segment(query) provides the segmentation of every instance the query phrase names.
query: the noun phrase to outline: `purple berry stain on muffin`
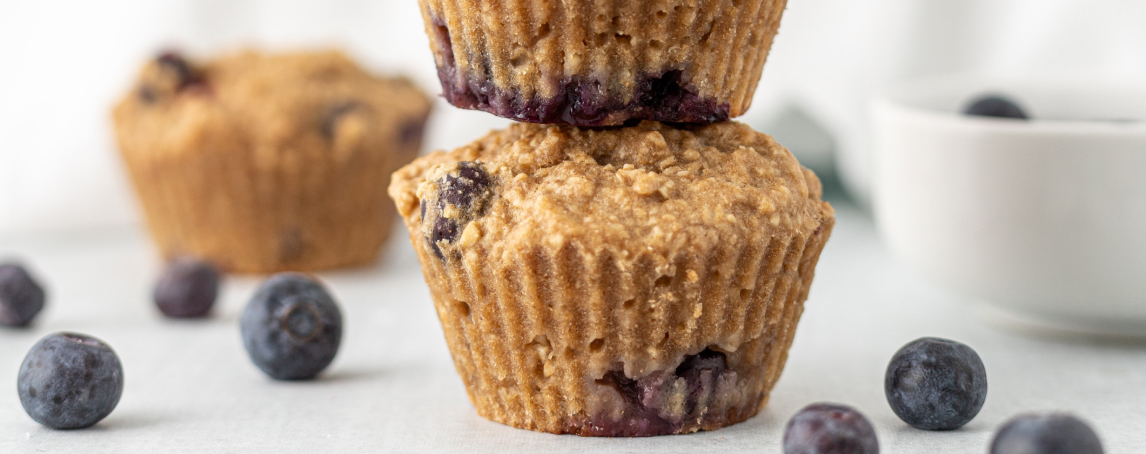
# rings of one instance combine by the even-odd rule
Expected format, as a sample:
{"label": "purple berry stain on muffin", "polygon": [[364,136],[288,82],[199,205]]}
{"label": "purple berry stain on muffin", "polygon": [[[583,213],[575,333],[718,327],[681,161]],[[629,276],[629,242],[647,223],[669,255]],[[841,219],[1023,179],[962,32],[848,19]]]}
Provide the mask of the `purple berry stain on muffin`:
{"label": "purple berry stain on muffin", "polygon": [[420,120],[410,121],[403,125],[400,131],[400,139],[401,143],[407,146],[412,146],[420,143],[424,135],[426,123],[424,120],[418,119]]}
{"label": "purple berry stain on muffin", "polygon": [[208,89],[205,76],[178,52],[169,51],[161,54],[154,60],[158,70],[156,77],[141,84],[138,93],[139,98],[146,104],[152,104],[156,102],[164,95],[168,93],[195,92],[204,92]]}
{"label": "purple berry stain on muffin", "polygon": [[[688,355],[675,370],[655,372],[639,379],[628,378],[620,369],[608,372],[596,383],[612,388],[624,399],[625,407],[619,420],[604,415],[593,418],[584,430],[586,435],[613,437],[641,437],[681,433],[687,426],[709,418],[724,416],[708,414],[708,407],[717,400],[717,386],[723,380],[735,381],[737,372],[729,370],[725,353],[710,349],[706,349],[695,355]],[[683,402],[683,408],[675,408],[675,402]]]}
{"label": "purple berry stain on muffin", "polygon": [[444,261],[445,255],[442,249],[443,243],[448,246],[456,243],[468,223],[481,215],[492,195],[492,178],[479,162],[462,161],[435,181],[430,201],[423,200],[421,206],[421,215],[424,233],[429,245],[437,256]]}
{"label": "purple berry stain on muffin", "polygon": [[630,120],[651,120],[673,123],[697,123],[706,124],[727,121],[732,116],[729,103],[701,96],[684,71],[670,68],[663,71],[644,74],[638,77],[630,100],[626,102],[608,95],[601,82],[591,77],[566,77],[557,82],[557,95],[548,98],[524,96],[515,90],[500,88],[494,83],[490,74],[461,74],[454,57],[449,27],[442,19],[433,18],[434,34],[442,53],[443,62],[438,69],[444,97],[454,106],[465,109],[478,110],[522,122],[549,124],[566,124],[583,127],[616,126]]}
{"label": "purple berry stain on muffin", "polygon": [[323,136],[329,140],[335,139],[339,124],[355,111],[362,107],[360,103],[353,101],[342,102],[329,108],[321,115],[320,126],[320,130]]}
{"label": "purple berry stain on muffin", "polygon": [[192,85],[204,83],[204,80],[201,74],[191,66],[181,54],[174,52],[166,52],[157,57],[157,62],[164,68],[174,75],[179,89],[184,89]]}

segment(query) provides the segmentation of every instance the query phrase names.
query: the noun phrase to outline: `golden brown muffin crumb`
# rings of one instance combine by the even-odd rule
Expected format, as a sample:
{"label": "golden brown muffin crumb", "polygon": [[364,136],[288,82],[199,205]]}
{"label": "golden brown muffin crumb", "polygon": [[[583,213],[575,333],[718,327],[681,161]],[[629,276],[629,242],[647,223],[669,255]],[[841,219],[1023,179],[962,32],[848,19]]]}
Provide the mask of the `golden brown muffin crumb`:
{"label": "golden brown muffin crumb", "polygon": [[819,181],[771,138],[736,122],[686,128],[647,121],[635,127],[595,130],[519,123],[452,152],[433,152],[397,172],[390,189],[416,248],[456,365],[480,414],[515,427],[585,435],[640,436],[718,428],[751,417],[761,408],[780,373],[813,276],[815,263],[834,222],[832,207],[822,201]]}
{"label": "golden brown muffin crumb", "polygon": [[634,119],[711,124],[742,115],[749,107],[786,5],[786,0],[533,0],[521,2],[490,2],[475,0],[419,0],[446,99],[459,108],[482,110],[517,121],[592,126],[620,125]]}
{"label": "golden brown muffin crumb", "polygon": [[372,263],[388,234],[394,211],[385,193],[390,173],[417,156],[431,101],[407,80],[372,76],[338,51],[272,55],[247,51],[199,64],[176,54],[166,54],[145,65],[134,89],[115,107],[114,116],[120,148],[141,199],[152,234],[166,257],[187,254],[209,259],[230,271],[255,272],[319,269]]}

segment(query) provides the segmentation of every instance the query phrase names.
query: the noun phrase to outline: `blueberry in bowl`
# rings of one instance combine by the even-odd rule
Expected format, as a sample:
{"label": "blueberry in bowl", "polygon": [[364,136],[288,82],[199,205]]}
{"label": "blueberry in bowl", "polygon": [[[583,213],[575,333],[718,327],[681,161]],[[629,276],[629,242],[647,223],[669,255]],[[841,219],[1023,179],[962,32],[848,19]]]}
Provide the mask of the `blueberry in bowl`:
{"label": "blueberry in bowl", "polygon": [[118,404],[124,388],[124,375],[121,362],[112,348],[99,339],[81,334],[62,332],[46,336],[35,344],[28,353],[20,368],[17,380],[18,396],[25,411],[36,422],[55,429],[78,429],[92,426],[108,416]]}
{"label": "blueberry in bowl", "polygon": [[1016,416],[1004,424],[996,433],[990,445],[989,454],[1100,454],[1104,452],[1100,439],[1090,426],[1075,416],[1061,413],[1027,414]]}
{"label": "blueberry in bowl", "polygon": [[966,115],[973,116],[1016,119],[1023,120],[1030,119],[1025,112],[1016,102],[1002,95],[987,95],[978,97],[966,106],[962,112]]}
{"label": "blueberry in bowl", "polygon": [[240,325],[243,342],[252,362],[270,377],[280,380],[304,380],[314,378],[332,362],[338,351],[342,334],[342,315],[337,304],[320,282],[306,275],[298,273],[280,273],[265,281],[251,299],[240,318]]}
{"label": "blueberry in bowl", "polygon": [[14,327],[26,327],[43,308],[45,299],[45,291],[27,271],[24,267],[13,263],[0,264],[0,325]]}
{"label": "blueberry in bowl", "polygon": [[173,261],[166,269],[155,287],[153,297],[157,306],[164,315],[171,318],[201,318],[209,314],[216,300],[221,276],[219,270],[209,262],[187,257],[182,257]]}
{"label": "blueberry in bowl", "polygon": [[888,366],[885,377],[885,394],[892,409],[903,421],[916,428],[928,430],[953,430],[961,427],[972,420],[979,412],[985,402],[987,391],[987,380],[985,368],[977,353],[967,345],[950,340],[935,338],[921,338],[902,347],[893,357]]}
{"label": "blueberry in bowl", "polygon": [[878,440],[872,426],[865,416],[855,409],[847,406],[827,403],[816,403],[806,407],[791,418],[787,424],[783,438],[783,454],[879,454]]}

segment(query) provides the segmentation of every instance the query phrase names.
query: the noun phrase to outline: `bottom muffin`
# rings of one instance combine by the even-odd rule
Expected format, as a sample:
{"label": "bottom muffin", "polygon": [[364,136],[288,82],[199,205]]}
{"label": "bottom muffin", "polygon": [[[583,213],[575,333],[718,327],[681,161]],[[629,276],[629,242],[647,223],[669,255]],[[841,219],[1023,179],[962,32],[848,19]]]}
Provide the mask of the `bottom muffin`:
{"label": "bottom muffin", "polygon": [[562,126],[517,124],[451,152],[434,152],[396,172],[389,190],[407,224],[457,369],[478,412],[484,417],[519,428],[593,436],[646,436],[710,430],[743,421],[760,411],[782,370],[813,277],[815,264],[834,224],[833,209],[821,199],[820,182],[770,137],[733,122],[701,126],[678,126],[646,121],[635,127],[596,130]]}

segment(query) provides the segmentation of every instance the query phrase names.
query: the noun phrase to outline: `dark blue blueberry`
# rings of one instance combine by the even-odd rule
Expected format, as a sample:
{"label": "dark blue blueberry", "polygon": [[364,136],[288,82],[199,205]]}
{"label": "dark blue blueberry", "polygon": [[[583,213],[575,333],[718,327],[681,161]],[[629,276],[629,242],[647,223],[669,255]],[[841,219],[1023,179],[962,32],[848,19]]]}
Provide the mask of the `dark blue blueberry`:
{"label": "dark blue blueberry", "polygon": [[330,364],[336,355],[340,344],[342,332],[342,317],[338,306],[323,286],[311,277],[297,273],[281,273],[270,278],[258,289],[241,316],[240,325],[244,345],[253,363],[273,378],[283,380],[301,380],[315,377]]}
{"label": "dark blue blueberry", "polygon": [[885,393],[892,410],[904,421],[914,427],[927,430],[952,430],[962,427],[976,416],[984,404],[987,393],[987,379],[984,365],[975,351],[962,343],[936,338],[921,338],[906,345],[893,356],[885,374]]}
{"label": "dark blue blueberry", "polygon": [[480,164],[476,162],[463,161],[457,163],[457,170],[446,175],[439,180],[439,201],[462,208],[468,208],[474,205],[475,201],[482,197],[491,184],[491,177]]}
{"label": "dark blue blueberry", "polygon": [[204,79],[201,73],[190,65],[182,55],[176,52],[170,51],[161,54],[156,60],[158,64],[173,76],[177,89],[181,90],[190,86],[204,83]]}
{"label": "dark blue blueberry", "polygon": [[716,379],[727,371],[727,358],[724,353],[710,349],[707,349],[695,355],[686,356],[683,362],[675,371],[675,375],[685,379],[688,386],[688,392],[685,404],[685,412],[692,414],[701,398],[711,398],[716,386]]}
{"label": "dark blue blueberry", "polygon": [[995,95],[991,95],[978,98],[964,109],[964,114],[972,116],[977,116],[1018,119],[1028,119],[1026,113],[1014,102],[1004,97]]}
{"label": "dark blue blueberry", "polygon": [[23,267],[15,264],[0,264],[0,325],[19,327],[27,326],[43,308],[45,298],[45,294],[42,288],[29,274]]}
{"label": "dark blue blueberry", "polygon": [[337,104],[329,108],[321,115],[320,130],[324,137],[330,140],[335,139],[339,123],[354,112],[362,108],[361,104],[355,101],[349,101]]}
{"label": "dark blue blueberry", "polygon": [[848,406],[824,403],[808,405],[789,420],[783,438],[783,454],[879,454],[879,445],[875,432],[869,421],[858,411]]}
{"label": "dark blue blueberry", "polygon": [[42,339],[34,345],[25,358],[19,372],[17,384],[19,398],[25,410],[32,419],[43,425],[58,429],[76,429],[92,426],[110,414],[119,402],[124,387],[124,374],[119,358],[110,347],[98,339],[85,335],[70,333],[55,333]]}
{"label": "dark blue blueberry", "polygon": [[194,318],[207,316],[216,301],[221,273],[211,263],[187,257],[181,257],[171,263],[160,278],[155,288],[154,299],[158,307],[164,315],[174,318]]}
{"label": "dark blue blueberry", "polygon": [[444,241],[451,244],[457,239],[460,234],[460,227],[457,221],[443,217],[439,217],[434,219],[431,229],[431,233],[428,239],[432,249],[440,259],[444,259],[445,257],[441,249],[439,242]]}
{"label": "dark blue blueberry", "polygon": [[583,127],[619,126],[633,120],[651,120],[669,123],[694,123],[707,124],[727,121],[730,117],[730,104],[713,97],[700,96],[698,87],[691,82],[692,76],[679,70],[652,72],[640,74],[624,99],[609,94],[603,87],[603,82],[596,77],[574,76],[555,79],[556,89],[555,95],[551,97],[524,94],[519,89],[501,87],[493,81],[489,71],[474,71],[458,66],[453,52],[451,32],[444,20],[433,16],[433,38],[437,42],[442,57],[438,64],[438,74],[445,99],[456,107],[480,110],[517,121],[548,124],[566,124]]}
{"label": "dark blue blueberry", "polygon": [[419,119],[411,120],[405,123],[400,130],[399,137],[403,146],[415,146],[421,143],[424,136],[426,121],[423,117]]}
{"label": "dark blue blueberry", "polygon": [[1003,425],[996,434],[990,446],[990,454],[1100,454],[1104,452],[1098,436],[1086,423],[1073,416],[1066,414],[1029,414],[1015,417]]}
{"label": "dark blue blueberry", "polygon": [[[491,195],[492,179],[480,163],[467,161],[457,162],[457,169],[440,178],[437,182],[437,192],[431,207],[431,214],[426,237],[429,244],[438,257],[444,259],[444,255],[440,247],[440,242],[452,243],[457,240],[463,230],[464,225],[477,216],[484,207],[484,203]],[[450,205],[456,209],[460,216],[449,218],[442,215]],[[426,206],[423,205],[422,220],[426,224]]]}
{"label": "dark blue blueberry", "polygon": [[[613,437],[642,437],[680,433],[687,429],[695,430],[700,422],[717,418],[722,415],[715,415],[698,404],[702,401],[711,403],[715,401],[717,382],[727,374],[736,374],[728,369],[727,358],[724,353],[709,348],[697,354],[685,356],[680,366],[672,371],[658,371],[638,379],[629,378],[620,370],[609,371],[600,379],[596,380],[597,384],[613,388],[624,400],[626,406],[619,421],[608,416],[593,419],[589,427],[580,431],[583,435]],[[668,416],[669,412],[665,407],[671,405],[670,399],[675,392],[674,386],[678,378],[684,378],[688,391],[685,397],[684,415],[679,416]]]}

